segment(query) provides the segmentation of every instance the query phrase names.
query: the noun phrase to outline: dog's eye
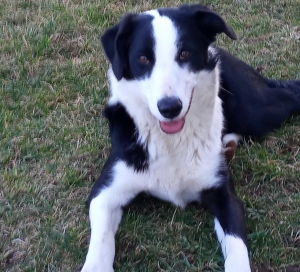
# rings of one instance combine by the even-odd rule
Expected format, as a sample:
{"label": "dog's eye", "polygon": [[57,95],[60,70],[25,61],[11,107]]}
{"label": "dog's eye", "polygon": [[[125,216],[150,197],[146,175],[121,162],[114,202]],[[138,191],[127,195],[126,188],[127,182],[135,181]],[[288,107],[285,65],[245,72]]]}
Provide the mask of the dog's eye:
{"label": "dog's eye", "polygon": [[183,50],[181,51],[179,57],[180,55],[180,59],[183,59],[181,60],[186,59],[189,57],[190,53],[188,50]]}
{"label": "dog's eye", "polygon": [[148,64],[149,62],[149,60],[146,56],[142,55],[140,56],[139,57],[139,61],[144,64]]}

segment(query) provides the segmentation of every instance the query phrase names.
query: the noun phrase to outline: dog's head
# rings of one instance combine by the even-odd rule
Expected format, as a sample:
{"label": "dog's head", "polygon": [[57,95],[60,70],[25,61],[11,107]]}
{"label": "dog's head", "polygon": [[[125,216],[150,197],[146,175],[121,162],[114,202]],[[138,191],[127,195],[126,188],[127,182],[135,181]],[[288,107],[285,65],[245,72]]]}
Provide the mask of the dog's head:
{"label": "dog's head", "polygon": [[132,84],[139,94],[144,96],[151,112],[159,121],[161,129],[167,133],[177,133],[183,128],[185,117],[189,109],[193,97],[194,87],[199,84],[198,76],[201,71],[211,71],[216,67],[217,57],[212,57],[208,49],[210,44],[215,41],[216,35],[223,32],[232,39],[236,39],[235,33],[224,21],[221,17],[202,5],[185,5],[174,9],[159,9],[137,14],[128,14],[116,25],[106,30],[101,39],[105,52],[111,64],[112,70],[117,81],[125,81]]}

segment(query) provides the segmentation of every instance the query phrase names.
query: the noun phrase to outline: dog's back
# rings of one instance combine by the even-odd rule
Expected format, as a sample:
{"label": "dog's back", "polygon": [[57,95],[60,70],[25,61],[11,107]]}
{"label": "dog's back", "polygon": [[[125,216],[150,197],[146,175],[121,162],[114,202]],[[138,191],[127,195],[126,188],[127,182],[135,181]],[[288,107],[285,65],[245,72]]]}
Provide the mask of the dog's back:
{"label": "dog's back", "polygon": [[219,95],[223,102],[225,122],[224,134],[233,133],[237,134],[243,137],[255,139],[262,137],[280,127],[280,126],[293,112],[300,112],[300,80],[285,81],[271,80],[264,77],[257,71],[248,65],[227,52],[220,48],[216,48],[220,57],[221,75],[221,86]]}

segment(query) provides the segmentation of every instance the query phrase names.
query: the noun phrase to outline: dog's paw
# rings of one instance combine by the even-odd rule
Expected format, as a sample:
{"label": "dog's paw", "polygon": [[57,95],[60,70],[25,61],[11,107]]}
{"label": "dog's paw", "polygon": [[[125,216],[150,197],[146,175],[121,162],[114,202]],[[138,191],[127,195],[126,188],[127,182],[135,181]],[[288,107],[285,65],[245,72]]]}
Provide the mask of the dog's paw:
{"label": "dog's paw", "polygon": [[240,258],[238,258],[242,256],[238,256],[234,257],[233,256],[231,257],[226,259],[225,264],[225,272],[251,272],[251,270],[248,258]]}
{"label": "dog's paw", "polygon": [[228,161],[232,160],[234,157],[237,146],[241,138],[241,136],[233,133],[228,134],[224,135],[223,140],[222,139],[223,143],[224,153],[227,160]]}
{"label": "dog's paw", "polygon": [[235,155],[235,150],[236,152],[237,145],[235,141],[231,141],[227,143],[224,149],[224,153],[227,160],[229,161],[233,159]]}
{"label": "dog's paw", "polygon": [[85,263],[81,271],[82,272],[114,272],[114,269],[111,267],[105,267],[102,265],[98,263],[85,262]]}

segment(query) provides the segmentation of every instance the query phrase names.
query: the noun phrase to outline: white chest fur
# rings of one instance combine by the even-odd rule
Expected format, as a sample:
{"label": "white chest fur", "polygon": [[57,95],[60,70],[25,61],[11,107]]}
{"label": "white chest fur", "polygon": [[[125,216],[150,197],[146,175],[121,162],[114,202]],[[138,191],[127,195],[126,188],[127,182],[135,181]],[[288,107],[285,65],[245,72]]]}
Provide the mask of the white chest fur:
{"label": "white chest fur", "polygon": [[200,191],[213,185],[219,181],[216,175],[216,168],[209,164],[202,163],[200,159],[195,157],[185,161],[180,160],[180,155],[175,158],[170,157],[171,162],[167,162],[168,159],[155,161],[150,167],[148,175],[145,175],[147,186],[147,191],[152,194],[160,198],[171,202],[178,206],[185,207],[186,204],[192,201],[199,201]]}
{"label": "white chest fur", "polygon": [[[218,182],[217,171],[220,164],[220,140],[210,136],[205,142],[194,132],[187,126],[182,134],[172,137],[174,135],[168,135],[168,141],[162,141],[155,141],[155,139],[149,141],[149,170],[143,174],[147,187],[147,191],[160,198],[170,201],[179,206],[183,207],[189,202],[199,200],[199,192],[214,185]],[[188,137],[186,133],[188,131]]]}
{"label": "white chest fur", "polygon": [[133,192],[145,191],[164,200],[170,201],[176,205],[183,207],[189,202],[199,200],[199,194],[201,190],[212,187],[219,181],[218,172],[220,166],[221,140],[220,129],[214,130],[214,128],[218,128],[222,119],[216,118],[216,122],[211,119],[208,126],[203,126],[203,120],[194,121],[196,116],[189,114],[186,119],[185,127],[181,132],[174,135],[167,135],[161,131],[158,124],[153,123],[151,132],[147,137],[147,144],[149,156],[149,168],[143,172],[137,172],[132,168],[126,167],[125,163],[120,162],[115,166],[116,176],[119,181],[123,180],[125,187]]}

